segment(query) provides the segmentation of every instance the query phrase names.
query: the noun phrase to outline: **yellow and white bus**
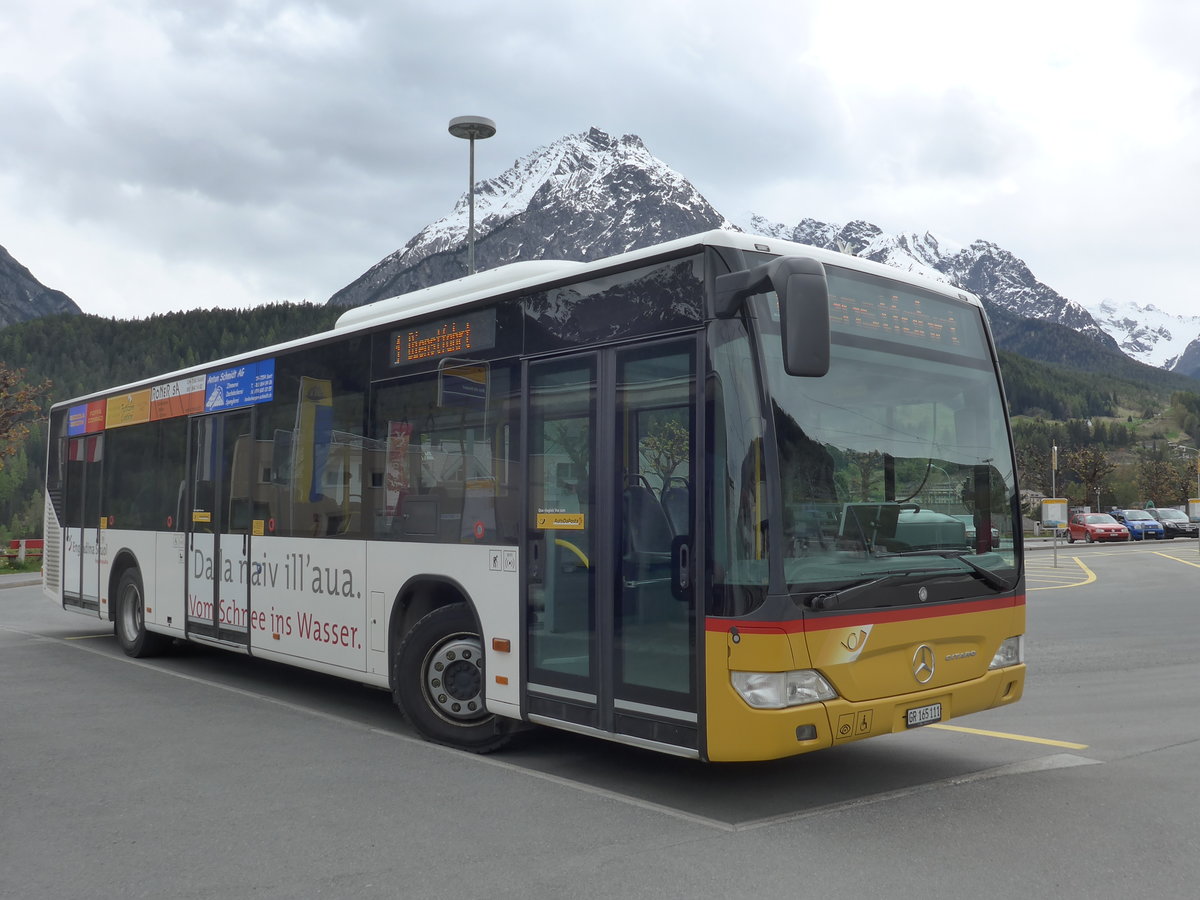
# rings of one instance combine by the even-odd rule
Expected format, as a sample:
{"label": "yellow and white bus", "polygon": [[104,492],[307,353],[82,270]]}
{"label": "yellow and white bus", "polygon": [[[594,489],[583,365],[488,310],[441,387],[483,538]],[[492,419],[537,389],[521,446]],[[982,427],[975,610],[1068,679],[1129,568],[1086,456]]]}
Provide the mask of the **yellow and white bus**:
{"label": "yellow and white bus", "polygon": [[477,751],[498,749],[522,723],[536,723],[684,756],[720,762],[784,757],[988,709],[1020,699],[1025,675],[1023,558],[1012,446],[996,355],[980,301],[956,289],[852,256],[719,230],[590,263],[522,262],[345,312],[330,332],[68,401],[52,408],[47,472],[45,592],[62,606],[112,623],[124,652],[140,658],[182,639],[388,688],[414,728],[429,740]]}

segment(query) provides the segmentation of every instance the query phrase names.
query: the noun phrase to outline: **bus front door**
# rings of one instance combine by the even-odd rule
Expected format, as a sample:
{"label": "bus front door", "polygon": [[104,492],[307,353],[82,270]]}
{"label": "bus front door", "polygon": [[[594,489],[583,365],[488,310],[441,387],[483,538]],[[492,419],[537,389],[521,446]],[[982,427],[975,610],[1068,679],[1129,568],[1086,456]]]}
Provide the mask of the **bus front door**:
{"label": "bus front door", "polygon": [[527,680],[525,702],[530,718],[579,731],[612,735],[623,741],[690,755],[701,750],[698,714],[698,649],[694,533],[697,456],[696,341],[688,339],[611,349],[528,364],[526,547]]}
{"label": "bus front door", "polygon": [[239,470],[251,466],[245,455],[253,446],[250,411],[241,410],[191,419],[189,426],[189,484],[190,514],[187,518],[186,621],[187,633],[243,645],[249,645],[249,593],[247,569],[250,535],[249,500],[238,495]]}

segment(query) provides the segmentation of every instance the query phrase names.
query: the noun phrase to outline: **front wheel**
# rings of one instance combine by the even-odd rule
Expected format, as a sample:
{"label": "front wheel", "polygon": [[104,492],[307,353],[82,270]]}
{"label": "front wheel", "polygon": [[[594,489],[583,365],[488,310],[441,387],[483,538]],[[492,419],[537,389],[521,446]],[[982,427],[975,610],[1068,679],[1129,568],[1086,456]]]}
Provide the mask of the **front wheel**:
{"label": "front wheel", "polygon": [[144,617],[144,594],[142,578],[138,569],[134,567],[126,570],[118,582],[115,613],[115,632],[118,642],[127,656],[141,658],[161,654],[170,644],[169,637],[146,631]]}
{"label": "front wheel", "polygon": [[1092,534],[1090,531],[1085,534],[1085,543],[1093,543],[1094,539]]}
{"label": "front wheel", "polygon": [[465,603],[456,603],[433,610],[417,622],[400,643],[393,665],[393,696],[398,707],[424,738],[434,742],[480,753],[492,752],[507,743],[514,729],[515,721],[487,712],[484,699],[484,651],[473,615]]}

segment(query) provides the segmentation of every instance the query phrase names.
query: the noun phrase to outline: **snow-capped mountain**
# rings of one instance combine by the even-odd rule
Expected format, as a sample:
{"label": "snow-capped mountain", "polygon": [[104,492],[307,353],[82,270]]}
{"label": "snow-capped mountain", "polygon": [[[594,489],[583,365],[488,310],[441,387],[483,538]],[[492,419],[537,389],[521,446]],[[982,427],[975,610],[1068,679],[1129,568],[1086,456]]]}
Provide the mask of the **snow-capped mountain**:
{"label": "snow-capped mountain", "polygon": [[773,223],[759,216],[751,216],[746,231],[846,252],[961,287],[1018,316],[1063,324],[1112,349],[1118,346],[1082,306],[1065,298],[1035,278],[1024,261],[995,244],[980,240],[964,247],[937,237],[930,233],[890,235],[870,223],[856,220],[841,227],[806,218],[795,226]]}
{"label": "snow-capped mountain", "polygon": [[[548,259],[592,260],[707,229],[733,227],[684,177],[651,154],[637,136],[612,137],[595,128],[585,133],[567,136],[516,161],[510,169],[495,178],[480,182],[475,188],[476,268],[482,270],[519,260]],[[468,198],[464,194],[450,214],[426,227],[405,245],[330,298],[330,305],[355,306],[461,276],[467,269]]]}
{"label": "snow-capped mountain", "polygon": [[[1171,341],[1159,336],[1152,359],[1128,342],[1141,312],[1124,315],[1134,323],[1120,332],[1102,324],[1086,309],[1037,279],[1023,260],[994,243],[978,239],[965,247],[928,233],[888,234],[869,222],[825,223],[808,217],[791,226],[753,215],[737,224],[715,209],[685,177],[652,155],[637,135],[613,137],[595,128],[585,133],[569,135],[518,160],[505,173],[476,185],[476,265],[480,271],[514,261],[546,258],[590,260],[715,228],[740,230],[858,255],[960,286],[981,297],[988,304],[1019,317],[1065,325],[1110,350],[1122,350],[1135,359],[1165,367],[1191,361],[1184,374],[1200,373],[1200,343],[1184,351],[1200,327],[1183,319],[1170,326]],[[432,224],[328,300],[332,306],[355,306],[466,275],[468,199],[464,193],[450,214]],[[1146,335],[1158,334],[1168,326],[1155,319]]]}
{"label": "snow-capped mountain", "polygon": [[1175,371],[1188,360],[1184,356],[1190,345],[1196,344],[1194,352],[1200,352],[1200,316],[1176,316],[1159,309],[1153,305],[1107,300],[1087,308],[1094,320],[1116,340],[1121,350],[1129,356],[1146,364]]}

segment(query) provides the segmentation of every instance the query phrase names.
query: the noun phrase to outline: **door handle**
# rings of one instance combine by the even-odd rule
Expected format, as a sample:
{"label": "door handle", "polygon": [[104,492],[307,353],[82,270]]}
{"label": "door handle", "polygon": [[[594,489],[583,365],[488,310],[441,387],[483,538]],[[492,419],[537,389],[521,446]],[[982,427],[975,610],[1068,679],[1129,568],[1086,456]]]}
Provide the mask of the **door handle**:
{"label": "door handle", "polygon": [[691,576],[690,545],[688,536],[680,535],[673,539],[671,549],[672,568],[671,573],[671,585],[672,593],[678,600],[685,601],[690,600],[692,587]]}
{"label": "door handle", "polygon": [[537,539],[529,542],[529,548],[528,579],[531,583],[541,583],[542,579],[542,558],[544,551],[543,539]]}

